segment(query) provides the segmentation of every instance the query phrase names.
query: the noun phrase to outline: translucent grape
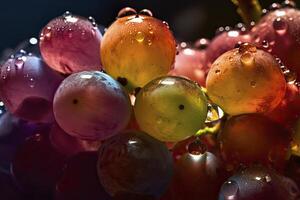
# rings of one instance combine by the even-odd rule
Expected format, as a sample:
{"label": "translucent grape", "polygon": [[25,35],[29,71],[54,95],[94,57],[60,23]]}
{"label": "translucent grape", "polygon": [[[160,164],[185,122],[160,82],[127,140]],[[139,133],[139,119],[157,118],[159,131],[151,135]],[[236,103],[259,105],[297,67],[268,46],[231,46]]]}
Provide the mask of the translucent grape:
{"label": "translucent grape", "polygon": [[175,58],[176,48],[176,44],[173,35],[166,25],[165,25],[159,20],[153,17],[145,15],[129,15],[117,19],[108,29],[103,38],[101,45],[101,56],[104,68],[106,72],[116,79],[126,79],[122,83],[130,90],[137,87],[142,87],[153,79],[163,75],[166,75],[172,67]]}
{"label": "translucent grape", "polygon": [[231,115],[236,115],[246,113],[262,113],[271,111],[281,102],[284,97],[286,89],[286,82],[284,76],[279,67],[279,65],[273,56],[266,52],[257,48],[251,44],[245,43],[238,48],[227,52],[218,58],[213,64],[208,74],[206,82],[207,90],[208,95],[212,101],[223,109],[227,113]]}
{"label": "translucent grape", "polygon": [[149,83],[138,93],[134,108],[136,119],[141,129],[156,138],[162,141],[175,142],[183,140],[195,134],[198,130],[204,126],[207,113],[207,99],[200,87],[195,83],[189,80],[179,77],[168,76],[155,79]]}

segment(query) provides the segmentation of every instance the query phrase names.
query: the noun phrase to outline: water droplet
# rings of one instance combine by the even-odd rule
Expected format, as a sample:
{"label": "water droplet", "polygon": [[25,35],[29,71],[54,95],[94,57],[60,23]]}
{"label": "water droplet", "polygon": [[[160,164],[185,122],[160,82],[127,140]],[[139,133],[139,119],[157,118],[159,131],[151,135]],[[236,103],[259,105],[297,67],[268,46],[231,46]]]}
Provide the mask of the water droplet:
{"label": "water droplet", "polygon": [[226,32],[230,32],[228,31],[232,30],[232,27],[228,26],[224,26],[226,27],[224,28]]}
{"label": "water droplet", "polygon": [[250,23],[250,27],[254,27],[256,25],[255,21],[251,21]]}
{"label": "water droplet", "polygon": [[241,31],[242,32],[246,32],[247,30],[246,25],[242,23],[238,23],[235,27],[236,29]]}
{"label": "water droplet", "polygon": [[251,81],[250,83],[251,87],[255,88],[256,86],[256,81]]}
{"label": "water droplet", "polygon": [[283,7],[287,7],[296,8],[296,3],[294,1],[290,0],[285,0],[282,4]]}
{"label": "water droplet", "polygon": [[72,15],[73,14],[69,11],[66,11],[63,15],[63,17],[67,17]]}
{"label": "water droplet", "polygon": [[144,9],[140,11],[139,14],[139,15],[143,15],[152,17],[153,15],[153,14],[150,10],[146,9]]}
{"label": "water droplet", "polygon": [[36,87],[35,86],[35,82],[34,78],[30,77],[32,78],[29,78],[29,86],[32,88]]}
{"label": "water droplet", "polygon": [[267,183],[271,182],[272,180],[270,176],[268,175],[266,175],[265,178],[264,178]]}
{"label": "water droplet", "polygon": [[216,35],[218,35],[224,32],[225,30],[225,28],[223,27],[219,27],[216,31]]}
{"label": "water droplet", "polygon": [[269,8],[269,10],[276,10],[281,8],[281,5],[278,3],[272,3]]}
{"label": "water droplet", "polygon": [[288,84],[293,84],[295,83],[297,78],[297,74],[295,72],[288,69],[283,72],[286,80]]}
{"label": "water droplet", "polygon": [[121,9],[118,14],[117,18],[120,18],[133,15],[136,15],[137,13],[135,9],[128,7],[124,7],[126,8]]}
{"label": "water droplet", "polygon": [[243,65],[247,65],[248,66],[253,64],[254,62],[254,55],[253,57],[252,53],[248,52],[246,52],[242,54],[240,58],[240,62],[241,61]]}
{"label": "water droplet", "polygon": [[89,16],[88,19],[92,25],[94,27],[98,27],[98,26],[95,19],[91,16]]}
{"label": "water droplet", "polygon": [[188,44],[185,42],[181,42],[179,47],[182,49],[184,49],[188,47]]}
{"label": "water droplet", "polygon": [[24,60],[19,58],[15,60],[15,65],[17,69],[22,69],[25,63],[26,62],[22,61]]}
{"label": "water droplet", "polygon": [[148,46],[151,46],[152,44],[152,40],[148,39]]}
{"label": "water droplet", "polygon": [[276,18],[273,22],[273,27],[277,34],[282,35],[286,33],[288,26],[284,19],[283,19],[280,17]]}
{"label": "water droplet", "polygon": [[262,12],[262,16],[265,16],[268,12],[268,10],[267,9],[263,9]]}
{"label": "water droplet", "polygon": [[169,29],[170,29],[169,24],[165,21],[161,22]]}
{"label": "water droplet", "polygon": [[49,26],[45,28],[43,32],[43,34],[44,38],[49,39],[51,38],[52,30],[53,29]]}
{"label": "water droplet", "polygon": [[195,155],[199,155],[205,153],[207,149],[204,144],[201,143],[200,139],[196,139],[196,140],[189,144],[188,147],[188,152],[191,154]]}
{"label": "water droplet", "polygon": [[205,49],[209,46],[210,42],[209,40],[205,38],[202,38],[198,40],[194,43],[194,47],[200,50],[204,50]]}
{"label": "water droplet", "polygon": [[90,34],[88,32],[84,31],[81,32],[81,38],[80,36],[81,40],[85,41],[89,39],[90,38]]}
{"label": "water droplet", "polygon": [[239,188],[238,184],[234,181],[232,180],[228,180],[230,181],[226,181],[223,185],[220,192],[220,196],[221,198],[219,199],[228,200],[237,200],[238,198]]}
{"label": "water droplet", "polygon": [[239,53],[243,53],[247,52],[256,53],[257,49],[255,45],[248,43],[242,43],[239,48]]}
{"label": "water droplet", "polygon": [[215,71],[216,74],[220,74],[221,71],[218,69],[216,70]]}
{"label": "water droplet", "polygon": [[137,42],[142,43],[144,41],[145,37],[143,33],[139,31],[139,33],[138,31],[135,37],[136,41],[139,41]]}
{"label": "water droplet", "polygon": [[268,41],[264,40],[262,42],[262,47],[267,49],[268,47],[269,49],[269,45]]}
{"label": "water droplet", "polygon": [[67,28],[64,32],[65,39],[66,38],[72,38],[73,36],[73,31],[70,27],[68,30]]}

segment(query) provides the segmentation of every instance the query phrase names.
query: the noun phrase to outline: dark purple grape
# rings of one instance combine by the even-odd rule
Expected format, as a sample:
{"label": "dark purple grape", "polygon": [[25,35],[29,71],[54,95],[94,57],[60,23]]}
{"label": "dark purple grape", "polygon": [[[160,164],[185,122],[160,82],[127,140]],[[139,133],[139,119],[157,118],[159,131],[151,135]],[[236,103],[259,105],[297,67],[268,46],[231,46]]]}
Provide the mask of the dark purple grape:
{"label": "dark purple grape", "polygon": [[85,153],[80,153],[73,157],[68,161],[64,170],[62,178],[58,182],[56,186],[55,200],[86,200],[88,196],[88,200],[110,200],[112,199],[109,194],[106,193],[99,181],[97,174],[96,166],[97,162],[97,152],[83,152]]}
{"label": "dark purple grape", "polygon": [[57,182],[61,175],[64,164],[66,158],[54,150],[49,140],[49,134],[45,133],[41,134],[37,134],[27,139],[25,143],[18,149],[14,159],[12,163],[11,169],[14,179],[16,183],[24,193],[35,195],[51,195],[55,187],[56,182]]}
{"label": "dark purple grape", "polygon": [[0,195],[1,200],[25,200],[23,197],[23,196],[14,184],[10,176],[0,171]]}
{"label": "dark purple grape", "polygon": [[299,199],[299,190],[296,184],[290,179],[282,176],[276,173],[275,171],[258,166],[253,166],[242,170],[238,173],[228,179],[223,185],[220,191],[219,196],[219,200],[295,200]]}
{"label": "dark purple grape", "polygon": [[109,76],[99,71],[85,71],[73,74],[66,78],[59,87],[55,95],[54,102],[54,112],[56,120],[60,127],[69,134],[81,139],[94,140],[102,140],[118,133],[122,130],[125,129],[129,122],[131,115],[131,103],[127,94],[119,83]]}
{"label": "dark purple grape", "polygon": [[55,91],[63,79],[63,76],[52,70],[39,58],[34,56],[23,55],[9,60],[1,67],[0,88],[1,99],[2,99],[7,109],[13,114],[25,120],[37,122],[52,122],[53,120],[52,103]]}
{"label": "dark purple grape", "polygon": [[170,181],[172,173],[172,157],[164,143],[161,142],[142,132],[138,132],[128,131],[115,136],[105,141],[101,146],[99,152],[99,157],[97,167],[100,180],[106,191],[113,196],[124,195],[128,194],[135,195],[145,195],[151,197],[160,197],[166,189]]}
{"label": "dark purple grape", "polygon": [[87,70],[101,70],[100,49],[100,43],[102,36],[92,16],[88,19],[78,16],[73,15],[69,12],[67,12],[62,16],[58,17],[49,22],[42,30],[40,36],[40,47],[41,53],[45,61],[49,66],[58,71],[65,74]]}
{"label": "dark purple grape", "polygon": [[46,131],[50,128],[48,124],[40,124],[30,123],[23,120],[19,119],[8,112],[7,112],[1,116],[0,117],[0,170],[4,171],[8,173],[10,168],[11,162],[13,159],[17,149],[19,145],[21,145],[25,141],[27,137],[32,136],[32,135],[37,133]]}

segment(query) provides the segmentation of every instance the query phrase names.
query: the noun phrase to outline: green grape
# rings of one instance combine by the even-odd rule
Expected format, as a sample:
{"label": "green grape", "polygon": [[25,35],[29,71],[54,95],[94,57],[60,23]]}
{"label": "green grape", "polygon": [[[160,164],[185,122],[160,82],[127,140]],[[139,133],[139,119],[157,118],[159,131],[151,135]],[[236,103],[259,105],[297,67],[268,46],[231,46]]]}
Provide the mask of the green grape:
{"label": "green grape", "polygon": [[134,109],[137,121],[141,129],[156,138],[162,141],[173,142],[181,141],[190,136],[194,135],[197,131],[203,127],[207,114],[207,100],[205,95],[200,86],[194,82],[181,77],[169,76],[165,76],[154,80],[149,83],[138,93],[135,104]]}

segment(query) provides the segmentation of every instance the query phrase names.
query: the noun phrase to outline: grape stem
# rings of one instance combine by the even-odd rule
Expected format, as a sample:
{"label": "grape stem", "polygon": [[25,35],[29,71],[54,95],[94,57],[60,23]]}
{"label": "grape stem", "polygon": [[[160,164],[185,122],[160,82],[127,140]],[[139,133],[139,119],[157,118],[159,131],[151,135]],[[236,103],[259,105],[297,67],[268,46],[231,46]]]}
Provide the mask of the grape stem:
{"label": "grape stem", "polygon": [[196,136],[199,136],[207,134],[215,134],[220,130],[221,126],[221,122],[218,123],[212,127],[208,127],[206,126],[205,128],[201,129],[198,131],[197,130]]}
{"label": "grape stem", "polygon": [[259,0],[231,0],[237,7],[238,5],[238,9],[237,11],[238,13],[242,18],[244,22],[249,27],[252,21],[256,22],[261,18],[262,12],[261,6],[259,2]]}

